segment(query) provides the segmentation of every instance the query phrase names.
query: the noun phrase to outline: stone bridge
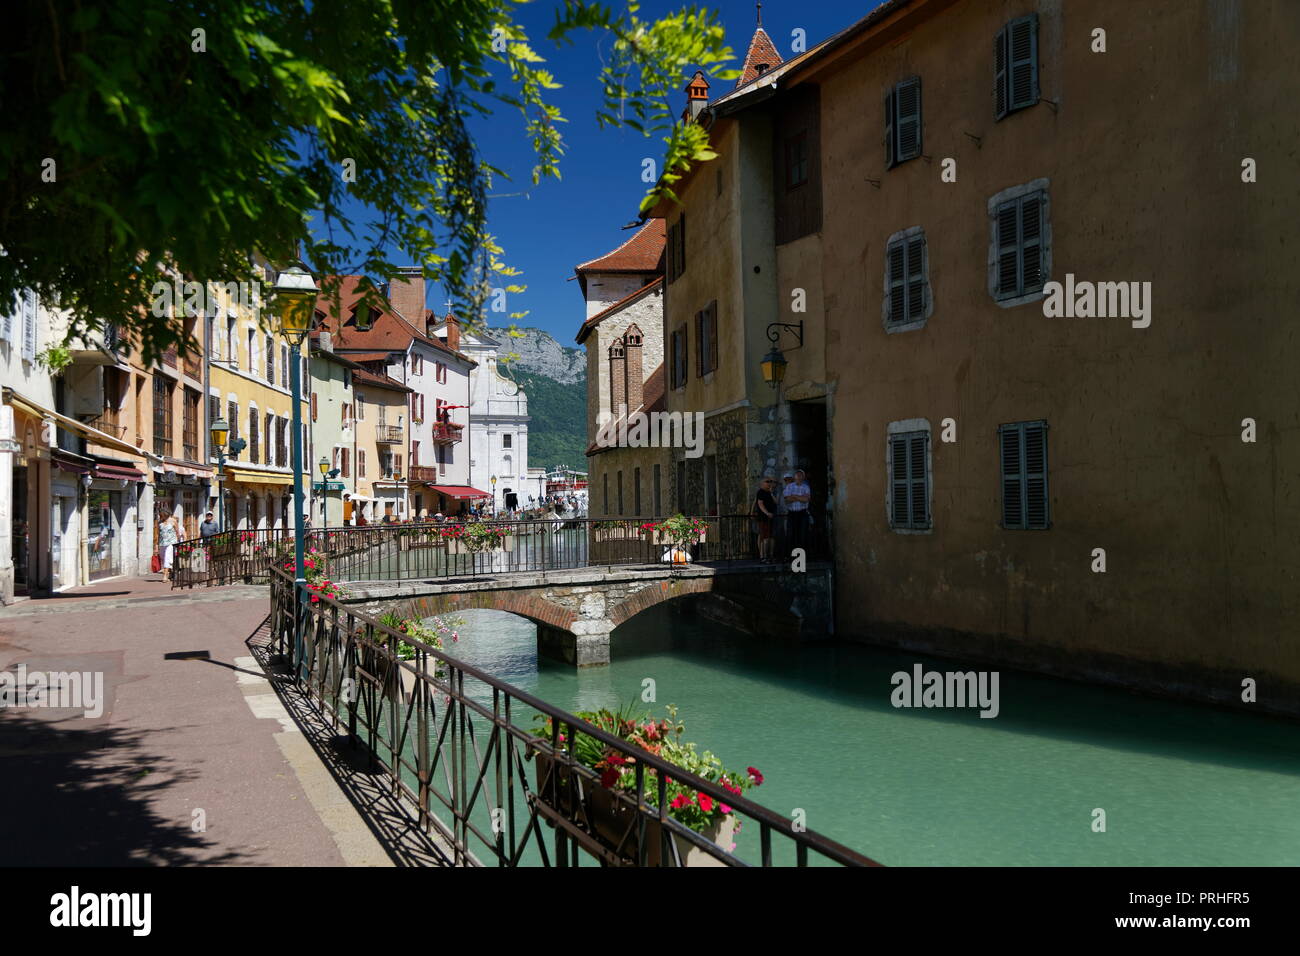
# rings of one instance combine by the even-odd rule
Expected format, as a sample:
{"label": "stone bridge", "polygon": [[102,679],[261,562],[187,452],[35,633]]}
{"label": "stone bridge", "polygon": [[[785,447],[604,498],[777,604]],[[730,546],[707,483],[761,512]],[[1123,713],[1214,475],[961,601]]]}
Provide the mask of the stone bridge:
{"label": "stone bridge", "polygon": [[828,637],[832,629],[832,574],[830,564],[810,564],[805,572],[791,572],[787,566],[745,561],[721,565],[597,567],[401,582],[348,582],[346,602],[371,615],[392,611],[408,618],[423,618],[475,609],[498,609],[528,618],[537,625],[539,652],[581,667],[609,664],[611,632],[638,613],[666,601],[695,596],[703,615],[720,624],[754,634],[803,642]]}

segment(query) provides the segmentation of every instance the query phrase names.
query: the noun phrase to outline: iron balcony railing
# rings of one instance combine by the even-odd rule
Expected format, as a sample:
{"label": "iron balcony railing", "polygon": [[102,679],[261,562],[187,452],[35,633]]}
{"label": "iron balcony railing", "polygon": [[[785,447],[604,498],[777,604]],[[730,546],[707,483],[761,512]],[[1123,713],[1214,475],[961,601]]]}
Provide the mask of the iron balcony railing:
{"label": "iron balcony railing", "polygon": [[[856,867],[878,863],[773,811],[691,773],[327,596],[301,599],[288,572],[271,569],[271,641],[296,682],[335,730],[345,728],[347,741],[412,812],[422,831],[438,835],[456,865],[579,865],[580,858],[604,865],[681,866],[693,852],[712,865],[808,865],[810,860]],[[666,796],[669,780],[727,805],[743,826],[734,848],[721,846],[672,818]],[[607,755],[619,754],[634,770],[635,792],[603,788],[598,774],[574,757],[581,735],[589,738]]]}
{"label": "iron balcony railing", "polygon": [[401,444],[404,439],[403,425],[380,424],[376,426],[376,442],[386,444]]}
{"label": "iron balcony railing", "polygon": [[433,439],[435,443],[446,444],[452,444],[460,442],[462,438],[463,426],[459,424],[449,423],[434,423],[433,428]]}

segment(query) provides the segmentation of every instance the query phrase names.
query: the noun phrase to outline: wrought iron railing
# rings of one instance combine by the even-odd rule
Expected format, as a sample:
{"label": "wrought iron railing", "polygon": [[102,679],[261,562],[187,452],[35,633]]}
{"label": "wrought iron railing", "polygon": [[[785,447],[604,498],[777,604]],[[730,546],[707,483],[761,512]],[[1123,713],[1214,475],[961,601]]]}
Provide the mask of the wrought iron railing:
{"label": "wrought iron railing", "polygon": [[[807,865],[810,861],[853,866],[877,865],[872,860],[710,781],[699,777],[348,606],[322,595],[302,601],[287,572],[271,569],[271,640],[296,682],[335,730],[346,728],[346,740],[399,797],[425,833],[436,833],[457,865],[578,865],[580,858],[608,865]],[[728,806],[743,826],[734,848],[721,846],[672,818],[666,795],[670,780]],[[597,773],[574,756],[580,734],[592,739],[607,754],[620,754],[634,770],[635,791],[605,789]],[[549,732],[525,726],[539,716],[549,720]]]}
{"label": "wrought iron railing", "polygon": [[[490,573],[535,572],[609,566],[683,563],[683,550],[692,563],[716,563],[759,559],[758,526],[748,515],[698,517],[705,530],[700,542],[678,549],[663,534],[647,527],[663,519],[549,519],[467,522],[394,523],[319,529],[307,532],[308,549],[317,548],[330,554],[332,576],[339,581],[419,580],[475,576]],[[228,532],[220,538],[181,542],[177,547],[174,587],[228,583],[262,576],[275,557],[292,561],[293,529]],[[786,516],[778,516],[772,525],[772,554],[787,562],[794,547],[803,548],[808,561],[830,557],[826,520],[798,522]],[[479,535],[490,536],[486,546]]]}

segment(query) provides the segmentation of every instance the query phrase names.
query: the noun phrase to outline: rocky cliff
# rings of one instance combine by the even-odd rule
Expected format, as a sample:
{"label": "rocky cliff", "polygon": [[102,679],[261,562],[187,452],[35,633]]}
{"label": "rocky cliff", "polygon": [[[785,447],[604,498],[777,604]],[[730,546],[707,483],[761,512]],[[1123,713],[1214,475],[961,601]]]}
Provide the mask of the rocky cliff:
{"label": "rocky cliff", "polygon": [[517,353],[518,359],[511,364],[519,370],[544,376],[562,384],[585,384],[586,354],[580,349],[563,347],[547,332],[534,328],[517,328],[521,335],[512,338],[506,328],[488,328],[486,333],[503,342],[503,352]]}

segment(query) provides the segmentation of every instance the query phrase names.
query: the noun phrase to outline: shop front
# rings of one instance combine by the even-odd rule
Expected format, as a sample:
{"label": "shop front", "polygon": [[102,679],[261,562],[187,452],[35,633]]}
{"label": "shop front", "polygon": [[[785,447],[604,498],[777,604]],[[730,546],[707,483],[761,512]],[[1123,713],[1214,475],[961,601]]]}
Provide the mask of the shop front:
{"label": "shop front", "polygon": [[126,574],[136,574],[144,570],[140,561],[142,530],[138,521],[141,484],[147,476],[130,462],[94,456],[90,483],[86,493],[86,560],[87,578],[91,581]]}
{"label": "shop front", "polygon": [[292,509],[293,487],[291,474],[280,472],[264,472],[226,466],[224,480],[224,520],[226,529],[280,531],[292,528]]}
{"label": "shop front", "polygon": [[175,465],[168,462],[154,469],[154,524],[159,524],[168,516],[175,515],[179,523],[179,533],[182,541],[199,537],[199,525],[206,510],[212,481],[211,470]]}
{"label": "shop front", "polygon": [[481,491],[472,487],[430,484],[426,485],[435,497],[437,512],[449,517],[461,515],[470,511],[475,504],[489,499],[493,496],[488,492]]}

